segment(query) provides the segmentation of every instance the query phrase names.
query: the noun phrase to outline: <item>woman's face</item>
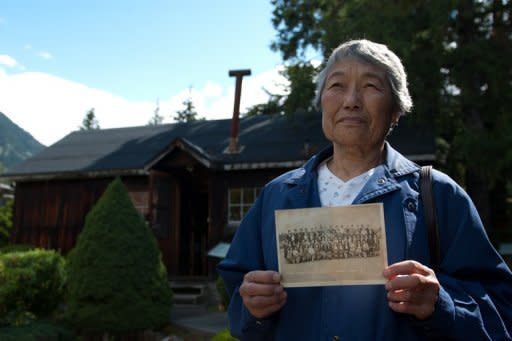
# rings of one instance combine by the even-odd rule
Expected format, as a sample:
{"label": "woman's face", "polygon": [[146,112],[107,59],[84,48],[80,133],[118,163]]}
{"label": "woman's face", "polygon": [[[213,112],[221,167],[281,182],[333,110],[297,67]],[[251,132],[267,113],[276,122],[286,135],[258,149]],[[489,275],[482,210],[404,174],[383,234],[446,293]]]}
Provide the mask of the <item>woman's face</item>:
{"label": "woman's face", "polygon": [[358,147],[365,150],[381,147],[392,123],[398,121],[399,115],[393,112],[393,102],[391,88],[386,78],[384,70],[379,67],[352,59],[345,59],[334,64],[328,74],[321,98],[322,115],[322,125],[325,136],[331,141],[339,146]]}

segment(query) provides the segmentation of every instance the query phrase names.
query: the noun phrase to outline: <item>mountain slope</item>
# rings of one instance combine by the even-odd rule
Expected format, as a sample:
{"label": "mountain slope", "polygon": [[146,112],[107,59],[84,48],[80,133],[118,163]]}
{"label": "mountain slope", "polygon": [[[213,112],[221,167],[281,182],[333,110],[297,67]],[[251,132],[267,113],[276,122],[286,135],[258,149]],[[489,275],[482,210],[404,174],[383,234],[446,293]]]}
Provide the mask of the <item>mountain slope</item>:
{"label": "mountain slope", "polygon": [[32,156],[46,147],[40,143],[27,132],[13,122],[4,114],[0,111],[0,163],[4,169],[8,169],[18,163]]}

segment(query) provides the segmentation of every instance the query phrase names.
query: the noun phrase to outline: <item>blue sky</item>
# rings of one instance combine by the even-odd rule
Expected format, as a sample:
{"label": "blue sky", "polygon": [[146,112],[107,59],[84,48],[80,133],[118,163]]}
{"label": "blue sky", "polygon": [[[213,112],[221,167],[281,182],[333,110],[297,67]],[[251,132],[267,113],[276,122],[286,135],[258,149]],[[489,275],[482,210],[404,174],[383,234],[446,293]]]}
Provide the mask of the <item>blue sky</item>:
{"label": "blue sky", "polygon": [[191,97],[200,115],[210,119],[230,117],[232,113],[234,80],[228,76],[228,69],[251,68],[252,76],[244,79],[241,109],[267,100],[262,87],[277,93],[283,81],[278,74],[281,62],[280,54],[271,51],[269,47],[276,34],[271,22],[271,1],[260,0],[176,1],[171,0],[125,1],[2,0],[0,8],[0,94],[0,110],[44,144],[51,144],[79,126],[86,111],[94,106],[101,128],[142,125],[149,121],[158,100],[161,114],[170,122],[175,111],[181,109],[183,99]]}

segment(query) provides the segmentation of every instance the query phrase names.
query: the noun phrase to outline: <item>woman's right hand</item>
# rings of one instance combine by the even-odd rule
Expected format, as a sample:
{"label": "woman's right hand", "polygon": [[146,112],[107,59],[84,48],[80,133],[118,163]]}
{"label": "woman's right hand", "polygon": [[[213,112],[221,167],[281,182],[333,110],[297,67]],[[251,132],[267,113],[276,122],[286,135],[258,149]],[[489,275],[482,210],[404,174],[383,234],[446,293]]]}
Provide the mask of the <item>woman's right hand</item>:
{"label": "woman's right hand", "polygon": [[240,296],[241,296],[246,307],[253,316],[260,319],[265,318],[280,310],[286,302],[287,295],[283,287],[280,283],[281,277],[279,273],[274,271],[251,271],[244,276],[244,280],[239,290]]}

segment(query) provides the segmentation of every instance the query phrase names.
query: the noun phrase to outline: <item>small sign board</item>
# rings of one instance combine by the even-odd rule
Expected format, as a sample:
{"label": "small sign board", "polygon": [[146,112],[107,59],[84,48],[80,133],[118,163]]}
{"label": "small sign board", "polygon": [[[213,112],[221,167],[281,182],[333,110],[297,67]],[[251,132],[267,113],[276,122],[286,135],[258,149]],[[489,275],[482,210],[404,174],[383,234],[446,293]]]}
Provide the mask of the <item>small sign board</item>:
{"label": "small sign board", "polygon": [[208,251],[207,255],[211,257],[221,258],[221,259],[225,258],[229,249],[230,245],[229,243],[221,242],[217,244],[213,247],[213,248]]}

